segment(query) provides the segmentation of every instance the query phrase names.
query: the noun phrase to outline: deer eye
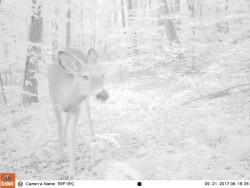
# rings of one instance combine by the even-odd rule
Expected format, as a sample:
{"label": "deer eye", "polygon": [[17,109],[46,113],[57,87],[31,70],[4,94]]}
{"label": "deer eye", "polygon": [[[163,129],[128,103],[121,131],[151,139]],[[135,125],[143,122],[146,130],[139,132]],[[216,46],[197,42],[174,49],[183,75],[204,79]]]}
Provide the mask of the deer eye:
{"label": "deer eye", "polygon": [[88,77],[85,75],[82,76],[83,80],[88,80]]}

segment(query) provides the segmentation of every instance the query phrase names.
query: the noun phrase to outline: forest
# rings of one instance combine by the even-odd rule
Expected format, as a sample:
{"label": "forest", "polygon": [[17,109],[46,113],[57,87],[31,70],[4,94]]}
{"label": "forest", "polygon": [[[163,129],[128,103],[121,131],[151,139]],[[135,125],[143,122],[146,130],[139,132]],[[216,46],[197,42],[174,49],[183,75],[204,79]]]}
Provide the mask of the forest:
{"label": "forest", "polygon": [[94,48],[100,57],[98,63],[103,67],[105,88],[109,94],[109,99],[103,104],[98,102],[95,97],[90,96],[89,100],[95,133],[94,141],[90,134],[88,115],[82,105],[76,133],[76,149],[75,180],[106,180],[110,179],[127,180],[139,179],[152,180],[190,180],[219,179],[250,180],[250,0],[52,0],[0,0],[0,172],[15,172],[18,179],[32,179],[36,180],[47,179],[66,179],[69,166],[69,147],[67,141],[63,152],[64,159],[60,160],[59,155],[56,118],[49,93],[48,78],[48,69],[53,63],[58,61],[59,52],[68,49],[78,49],[86,56],[90,48]]}

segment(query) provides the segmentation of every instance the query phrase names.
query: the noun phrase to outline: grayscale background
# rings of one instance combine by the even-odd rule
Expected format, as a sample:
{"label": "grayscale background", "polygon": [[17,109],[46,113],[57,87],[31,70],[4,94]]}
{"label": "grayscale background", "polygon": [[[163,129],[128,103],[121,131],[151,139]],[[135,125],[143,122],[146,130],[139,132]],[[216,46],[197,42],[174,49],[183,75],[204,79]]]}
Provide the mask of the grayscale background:
{"label": "grayscale background", "polygon": [[76,155],[76,180],[100,180],[109,179],[128,180],[132,179],[147,180],[208,180],[219,179],[250,180],[250,4],[250,0],[52,0],[0,0],[0,172],[16,172],[17,179],[30,180],[57,180],[66,178],[69,164],[69,145],[64,148],[64,160],[60,163],[56,120],[48,90],[47,71],[52,62],[56,61],[58,51],[67,48],[78,48],[85,54],[92,46],[99,53],[105,48],[104,60],[99,63],[105,68],[105,85],[110,97],[103,105],[91,96],[90,101],[96,139],[91,141],[89,124],[86,111],[82,108],[76,133],[77,148]]}

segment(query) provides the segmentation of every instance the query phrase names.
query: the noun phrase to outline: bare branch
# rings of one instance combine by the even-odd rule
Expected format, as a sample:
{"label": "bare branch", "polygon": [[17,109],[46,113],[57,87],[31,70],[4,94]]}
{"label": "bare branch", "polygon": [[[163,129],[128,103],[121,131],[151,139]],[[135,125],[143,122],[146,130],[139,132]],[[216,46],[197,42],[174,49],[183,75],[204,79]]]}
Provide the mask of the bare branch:
{"label": "bare branch", "polygon": [[246,83],[248,84],[243,84],[234,86],[218,92],[203,96],[192,100],[184,103],[181,105],[185,105],[198,100],[209,98],[215,98],[220,97],[224,95],[228,95],[230,94],[230,90],[234,89],[234,88],[243,86],[250,85],[250,83]]}

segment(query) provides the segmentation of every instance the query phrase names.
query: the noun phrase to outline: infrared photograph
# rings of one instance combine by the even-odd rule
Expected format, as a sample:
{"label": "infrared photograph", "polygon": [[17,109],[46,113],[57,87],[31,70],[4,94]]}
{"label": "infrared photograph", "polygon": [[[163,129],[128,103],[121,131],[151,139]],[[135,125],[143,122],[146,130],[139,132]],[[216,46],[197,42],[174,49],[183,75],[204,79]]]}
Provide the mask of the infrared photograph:
{"label": "infrared photograph", "polygon": [[[13,177],[18,180],[46,181],[43,186],[54,186],[59,185],[52,180],[65,181],[96,180],[132,180],[136,182],[135,186],[143,186],[145,180],[193,180],[206,181],[221,180],[244,181],[250,187],[250,174],[250,0],[52,0],[0,0],[0,173],[13,173],[1,176],[4,180],[2,186],[12,184]],[[39,182],[31,182],[27,184],[18,181],[18,186],[39,186]]]}

